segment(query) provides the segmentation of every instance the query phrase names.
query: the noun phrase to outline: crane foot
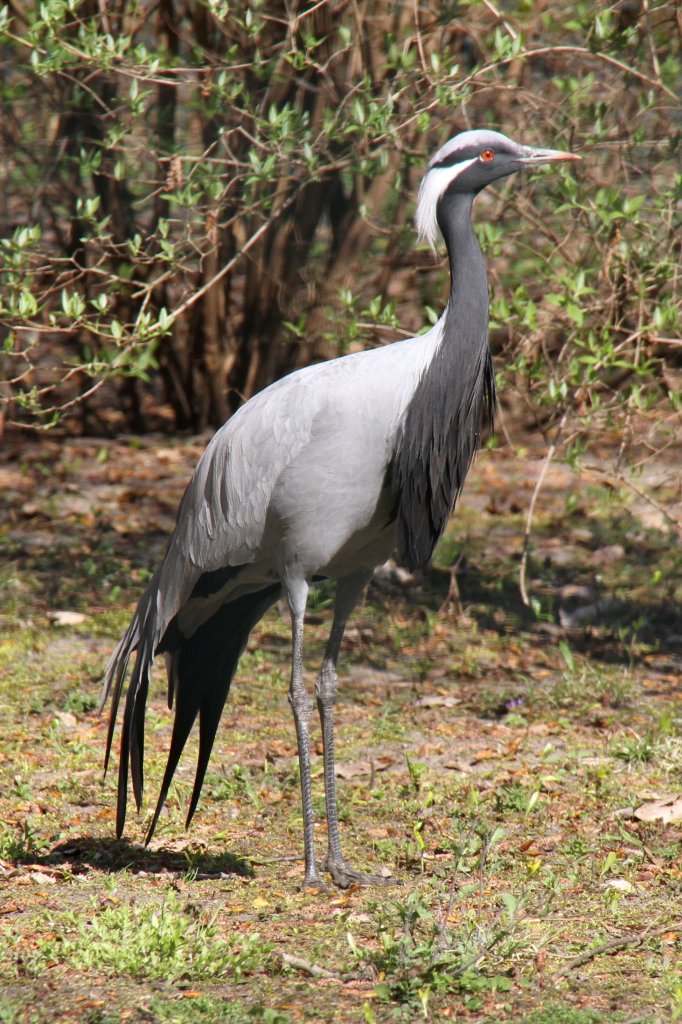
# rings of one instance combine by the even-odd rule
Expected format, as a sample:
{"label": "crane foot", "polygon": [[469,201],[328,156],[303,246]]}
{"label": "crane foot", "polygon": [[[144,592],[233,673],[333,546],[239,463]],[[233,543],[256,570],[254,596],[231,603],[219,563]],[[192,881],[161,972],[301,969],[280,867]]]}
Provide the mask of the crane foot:
{"label": "crane foot", "polygon": [[334,859],[327,857],[326,867],[336,885],[344,889],[355,885],[360,886],[383,886],[399,884],[397,880],[390,877],[362,872],[348,866],[344,860]]}
{"label": "crane foot", "polygon": [[331,893],[333,891],[320,877],[316,870],[315,873],[306,873],[306,875],[301,886],[301,890],[312,889],[325,893]]}

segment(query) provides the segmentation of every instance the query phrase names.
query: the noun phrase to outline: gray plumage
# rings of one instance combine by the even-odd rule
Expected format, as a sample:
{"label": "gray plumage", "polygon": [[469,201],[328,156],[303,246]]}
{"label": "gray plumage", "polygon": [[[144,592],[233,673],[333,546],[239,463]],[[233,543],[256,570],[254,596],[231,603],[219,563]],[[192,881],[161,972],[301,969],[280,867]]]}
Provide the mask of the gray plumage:
{"label": "gray plumage", "polygon": [[327,866],[338,885],[380,883],[384,879],[350,869],[341,851],[336,804],[333,734],[337,658],[346,621],[373,570],[395,550],[413,567],[426,565],[449,517],[494,406],[494,378],[487,340],[488,296],[484,261],[470,222],[474,197],[486,184],[523,167],[572,155],[520,146],[496,132],[478,131],[457,135],[437,152],[422,183],[417,211],[419,233],[433,243],[439,228],[449,253],[452,287],[445,312],[436,325],[423,335],[299,370],[253,397],[219,430],[209,444],[184,495],[165,558],[146,589],[131,622],[107,665],[103,701],[113,693],[107,744],[107,763],[129,662],[134,657],[125,703],[120,750],[117,831],[121,835],[126,815],[129,765],[138,810],[142,799],[145,707],[153,658],[166,655],[169,705],[176,709],[168,763],[147,841],[152,835],[177,763],[195,720],[199,718],[200,750],[187,824],[194,814],[220,716],[240,657],[253,627],[281,594],[287,598],[292,618],[292,674],[289,694],[298,738],[304,822],[305,883],[322,885],[314,852],[308,727],[313,705],[303,683],[303,620],[308,589],[316,579],[337,580],[334,622],[315,690],[323,733],[328,842]]}

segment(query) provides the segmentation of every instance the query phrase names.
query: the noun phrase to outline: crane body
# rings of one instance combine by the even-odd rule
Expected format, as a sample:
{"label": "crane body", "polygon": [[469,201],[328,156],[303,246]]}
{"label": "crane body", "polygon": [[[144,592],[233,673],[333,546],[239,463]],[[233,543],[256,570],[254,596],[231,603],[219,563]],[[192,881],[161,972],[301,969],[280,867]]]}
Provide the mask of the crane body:
{"label": "crane body", "polygon": [[[446,308],[438,323],[422,335],[301,369],[271,385],[241,407],[211,439],[180,504],[176,525],[163,562],[150,581],[129,626],[107,665],[104,696],[113,691],[107,747],[107,762],[130,657],[135,657],[126,696],[120,751],[117,830],[121,834],[126,816],[129,765],[138,809],[142,800],[145,708],[152,661],[161,653],[166,659],[169,705],[176,704],[168,763],[147,838],[151,838],[183,748],[194,723],[199,717],[199,757],[187,824],[194,814],[220,717],[239,658],[254,626],[273,603],[284,595],[292,618],[292,670],[289,697],[296,726],[301,774],[306,885],[322,885],[314,849],[308,726],[314,705],[303,682],[303,620],[309,587],[321,578],[337,582],[333,624],[315,689],[323,736],[328,842],[326,865],[337,885],[380,884],[386,879],[351,869],[342,855],[336,807],[333,718],[337,687],[336,664],[346,622],[374,568],[396,549],[412,568],[426,565],[448,519],[494,406],[494,379],[487,339],[488,295],[484,261],[471,224],[473,198],[485,184],[530,163],[572,158],[571,154],[521,147],[497,133],[481,131],[458,135],[438,151],[422,184],[416,218],[421,235],[433,243],[439,229],[446,243],[452,283]],[[490,176],[495,157],[510,164]]]}

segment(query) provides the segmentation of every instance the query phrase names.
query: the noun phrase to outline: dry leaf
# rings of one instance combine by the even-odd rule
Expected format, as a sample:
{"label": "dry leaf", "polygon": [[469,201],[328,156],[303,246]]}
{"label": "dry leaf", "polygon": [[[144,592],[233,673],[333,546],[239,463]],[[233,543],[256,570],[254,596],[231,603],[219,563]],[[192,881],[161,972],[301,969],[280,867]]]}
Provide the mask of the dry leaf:
{"label": "dry leaf", "polygon": [[372,767],[375,773],[386,770],[395,763],[395,759],[388,755],[383,755],[371,761],[367,760],[359,760],[336,765],[335,772],[336,776],[343,779],[350,779],[364,775],[371,775]]}
{"label": "dry leaf", "polygon": [[335,765],[335,776],[342,779],[351,779],[363,775],[369,775],[371,770],[369,761],[355,761]]}
{"label": "dry leaf", "polygon": [[57,711],[54,716],[61,724],[70,729],[74,728],[78,725],[78,721],[75,715],[70,712]]}
{"label": "dry leaf", "polygon": [[418,708],[423,707],[427,708],[439,706],[448,707],[453,707],[461,703],[461,699],[451,696],[429,695],[417,699],[413,705]]}
{"label": "dry leaf", "polygon": [[609,879],[606,883],[607,886],[621,892],[630,893],[635,891],[635,886],[626,879],[618,878],[613,879]]}
{"label": "dry leaf", "polygon": [[79,625],[86,621],[87,616],[81,613],[67,610],[56,610],[47,612],[47,618],[53,625],[63,627]]}
{"label": "dry leaf", "polygon": [[30,876],[31,880],[35,883],[41,885],[45,884],[48,885],[52,885],[56,884],[57,880],[55,876],[41,871],[33,871]]}
{"label": "dry leaf", "polygon": [[637,819],[643,821],[648,821],[661,820],[666,823],[682,820],[682,796],[678,796],[669,798],[656,800],[645,803],[635,810],[633,816]]}
{"label": "dry leaf", "polygon": [[472,764],[476,764],[483,761],[496,758],[499,756],[499,752],[491,749],[485,749],[475,754],[472,758]]}

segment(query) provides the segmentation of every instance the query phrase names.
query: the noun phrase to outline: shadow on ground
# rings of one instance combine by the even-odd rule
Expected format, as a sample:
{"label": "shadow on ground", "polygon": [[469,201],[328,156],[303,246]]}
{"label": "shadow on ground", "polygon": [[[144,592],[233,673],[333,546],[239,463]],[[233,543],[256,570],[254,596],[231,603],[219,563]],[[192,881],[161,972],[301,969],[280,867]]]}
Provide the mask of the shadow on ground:
{"label": "shadow on ground", "polygon": [[238,875],[244,877],[253,877],[253,869],[249,861],[230,853],[213,854],[202,852],[193,853],[190,859],[185,853],[160,848],[152,849],[131,843],[124,839],[105,839],[85,836],[71,839],[54,847],[41,857],[31,856],[31,863],[54,867],[66,867],[74,873],[79,873],[88,868],[113,873],[130,870],[134,873],[186,875],[190,870],[197,878],[216,878],[228,875]]}

